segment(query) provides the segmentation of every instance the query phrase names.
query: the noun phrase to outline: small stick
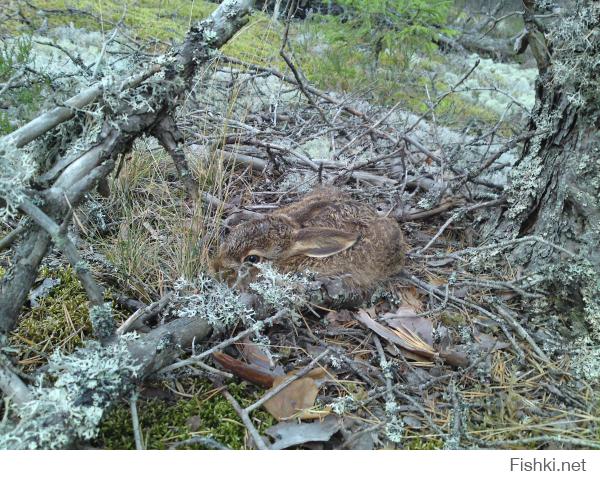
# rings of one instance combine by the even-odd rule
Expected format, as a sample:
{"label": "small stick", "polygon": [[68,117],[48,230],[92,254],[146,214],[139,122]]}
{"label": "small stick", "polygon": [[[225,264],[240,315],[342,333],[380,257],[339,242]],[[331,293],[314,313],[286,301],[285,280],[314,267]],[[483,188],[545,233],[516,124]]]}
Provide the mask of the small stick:
{"label": "small stick", "polygon": [[504,307],[499,305],[496,308],[498,312],[502,317],[506,319],[513,329],[519,336],[527,341],[535,352],[540,358],[546,362],[550,363],[550,359],[546,355],[537,345],[526,330],[522,327],[510,312]]}
{"label": "small stick", "polygon": [[545,443],[550,442],[565,443],[570,445],[588,449],[599,450],[600,448],[600,443],[592,440],[565,437],[561,435],[552,436],[549,435],[543,436],[525,437],[517,439],[494,441],[488,441],[473,439],[476,443],[485,447],[497,447],[521,445],[528,443]]}
{"label": "small stick", "polygon": [[104,302],[103,290],[97,283],[90,271],[86,266],[74,245],[60,226],[51,218],[31,201],[25,198],[20,205],[20,209],[28,215],[42,228],[51,236],[55,244],[66,256],[76,273],[79,280],[85,289],[92,306],[101,306]]}
{"label": "small stick", "polygon": [[29,388],[13,370],[11,367],[11,362],[4,354],[0,353],[0,391],[2,391],[6,400],[11,399],[16,405],[21,405],[33,399],[33,395]]}
{"label": "small stick", "polygon": [[464,426],[462,420],[462,412],[463,410],[462,403],[456,389],[456,385],[453,381],[450,385],[450,392],[452,396],[453,409],[451,417],[453,421],[452,424],[452,433],[447,439],[445,443],[445,448],[456,450],[460,449],[460,444],[463,434]]}
{"label": "small stick", "polygon": [[328,119],[323,111],[316,103],[305,87],[304,82],[292,61],[285,51],[285,48],[288,42],[289,28],[290,28],[291,18],[297,5],[297,1],[293,0],[289,8],[284,35],[279,53],[290,69],[296,80],[298,86],[311,105],[316,109],[322,119],[329,127],[333,127],[332,123]]}
{"label": "small stick", "polygon": [[[451,255],[456,256],[460,255],[480,252],[490,250],[500,249],[512,246],[520,243],[535,242],[539,242],[558,250],[572,258],[577,259],[581,259],[581,256],[543,238],[534,234],[533,236],[527,236],[496,243],[488,244],[478,247],[470,247],[453,252]],[[423,255],[423,258],[434,258],[436,259],[448,257],[450,255]]]}
{"label": "small stick", "polygon": [[[205,351],[188,359],[173,363],[159,371],[159,373],[166,373],[185,366],[193,365],[198,361],[212,354],[217,351],[222,349],[239,341],[249,334],[256,330],[256,326],[252,326],[244,330],[234,337],[232,337]],[[282,310],[262,322],[267,323],[273,322],[279,319],[288,313],[287,310]]]}
{"label": "small stick", "polygon": [[137,310],[116,330],[116,335],[122,335],[128,331],[136,321],[140,320],[142,323],[146,320],[159,313],[164,308],[171,298],[171,294],[169,293],[156,302]]}
{"label": "small stick", "polygon": [[386,386],[386,393],[387,401],[394,401],[393,387],[391,378],[386,373],[389,364],[386,358],[384,350],[378,336],[372,336],[378,353],[380,358],[380,364]]}
{"label": "small stick", "polygon": [[10,247],[18,237],[25,229],[25,224],[20,224],[0,240],[0,251],[1,251]]}
{"label": "small stick", "polygon": [[[533,339],[518,323],[515,319],[505,314],[501,314],[502,316],[495,315],[491,312],[470,301],[463,300],[448,293],[448,298],[454,302],[474,309],[491,319],[502,325],[507,321],[512,326],[519,337],[530,345],[536,354],[543,360],[550,363],[549,359],[537,345]],[[419,287],[424,289],[429,292],[434,293],[444,298],[444,293],[434,286],[422,281],[416,277],[411,275],[409,279],[412,283]]]}
{"label": "small stick", "polygon": [[440,228],[437,232],[424,247],[416,253],[421,254],[429,248],[439,237],[452,222],[468,212],[481,208],[484,208],[498,205],[505,202],[507,200],[505,198],[502,198],[480,203],[466,208],[461,208],[451,215],[448,219]]}
{"label": "small stick", "polygon": [[250,434],[256,445],[258,449],[263,450],[268,450],[269,448],[262,437],[258,431],[254,426],[246,410],[241,407],[237,401],[226,388],[221,391],[225,397],[230,403],[234,409],[241,419]]}
{"label": "small stick", "polygon": [[137,408],[137,401],[138,395],[135,391],[130,398],[130,406],[132,421],[134,436],[135,445],[137,450],[145,450],[144,444],[143,444]]}
{"label": "small stick", "polygon": [[341,447],[342,450],[347,448],[351,445],[354,440],[363,435],[380,429],[386,424],[383,422],[369,426],[354,433],[345,440]]}

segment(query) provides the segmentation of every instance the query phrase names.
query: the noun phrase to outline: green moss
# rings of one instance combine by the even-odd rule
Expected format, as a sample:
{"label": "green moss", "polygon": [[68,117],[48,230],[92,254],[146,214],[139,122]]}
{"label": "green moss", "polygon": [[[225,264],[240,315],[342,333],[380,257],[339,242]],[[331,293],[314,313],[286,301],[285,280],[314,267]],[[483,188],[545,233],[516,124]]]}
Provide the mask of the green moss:
{"label": "green moss", "polygon": [[[165,449],[175,442],[187,439],[194,435],[207,436],[233,449],[243,449],[245,445],[246,430],[239,418],[227,400],[215,390],[210,382],[196,379],[192,381],[193,398],[169,402],[155,399],[138,401],[138,413],[144,443],[147,449]],[[125,403],[121,403],[108,412],[100,427],[100,433],[96,442],[97,446],[110,449],[134,449],[133,431],[129,406]],[[244,408],[259,398],[263,393],[243,384],[228,384],[228,389]],[[274,423],[274,419],[266,412],[259,410],[251,414],[255,424],[261,433]],[[197,445],[189,448],[202,448]]]}
{"label": "green moss", "polygon": [[284,64],[279,54],[283,30],[281,25],[277,23],[273,23],[271,19],[260,12],[255,12],[251,15],[249,23],[239,31],[222,49],[224,54],[242,59],[249,62],[272,68],[283,68]]}
{"label": "green moss", "polygon": [[443,324],[447,326],[451,326],[455,327],[468,324],[468,319],[463,315],[459,313],[454,313],[449,311],[445,311],[440,314],[440,320]]}
{"label": "green moss", "polygon": [[[146,39],[157,38],[163,40],[182,39],[189,27],[190,23],[204,18],[216,8],[216,4],[200,0],[192,2],[181,0],[127,0],[123,1],[107,0],[100,2],[93,0],[45,0],[34,2],[42,10],[41,14],[24,5],[20,8],[23,13],[32,23],[32,27],[36,28],[47,18],[49,27],[72,24],[76,27],[92,30],[108,31],[114,29],[114,23],[118,22],[123,15],[123,22],[139,38]],[[7,25],[11,32],[22,30],[24,25],[12,25]]]}
{"label": "green moss", "polygon": [[[157,39],[165,41],[181,41],[192,23],[202,20],[212,13],[217,7],[216,3],[199,0],[192,2],[181,0],[107,0],[100,2],[96,0],[46,0],[38,2],[38,6],[46,11],[45,15],[38,15],[26,6],[22,7],[24,14],[34,22],[41,22],[47,16],[49,26],[54,27],[71,23],[76,27],[95,31],[99,30],[106,31],[111,30],[114,23],[120,20],[124,12],[123,22],[139,39]],[[255,12],[247,26],[240,31],[227,45],[224,50],[228,55],[237,56],[256,63],[267,64],[266,59],[277,57],[280,43],[281,24],[272,24],[269,17],[260,12]],[[280,32],[274,31],[273,26]]]}
{"label": "green moss", "polygon": [[[38,305],[23,311],[17,328],[10,334],[10,343],[21,352],[19,356],[21,364],[34,366],[43,361],[45,355],[52,353],[57,348],[66,353],[70,353],[83,344],[83,340],[92,335],[92,326],[89,320],[88,301],[85,291],[81,285],[72,267],[51,270],[46,267],[41,267],[39,281],[49,279],[60,280],[58,284],[49,291],[47,295],[37,299]],[[121,312],[116,311],[116,317],[125,315]]]}
{"label": "green moss", "polygon": [[430,438],[426,439],[418,437],[420,438],[413,438],[403,444],[403,447],[407,450],[439,450],[443,448],[443,440],[436,438]]}
{"label": "green moss", "polygon": [[[422,42],[415,41],[410,48],[396,49],[383,49],[376,63],[368,45],[361,41],[349,25],[334,17],[316,16],[296,26],[293,39],[294,53],[307,78],[322,89],[354,94],[362,91],[375,103],[388,106],[399,103],[399,108],[418,113],[427,113],[431,101],[428,97],[428,91],[434,101],[439,93],[448,91],[451,86],[439,80],[432,80],[449,60],[442,55],[431,50],[428,40],[424,37]],[[492,124],[500,118],[497,114],[466,99],[458,94],[453,94],[441,101],[435,111],[437,120],[446,126],[464,125],[465,120],[478,119],[483,123]]]}
{"label": "green moss", "polygon": [[21,317],[18,327],[11,335],[11,343],[22,347],[31,346],[36,350],[45,351],[51,353],[55,347],[61,347],[64,351],[69,352],[82,345],[84,337],[90,335],[92,331],[88,316],[87,297],[76,276],[75,272],[70,268],[51,271],[47,267],[42,267],[39,280],[52,279],[61,281],[46,296],[38,299],[39,305],[24,312]]}

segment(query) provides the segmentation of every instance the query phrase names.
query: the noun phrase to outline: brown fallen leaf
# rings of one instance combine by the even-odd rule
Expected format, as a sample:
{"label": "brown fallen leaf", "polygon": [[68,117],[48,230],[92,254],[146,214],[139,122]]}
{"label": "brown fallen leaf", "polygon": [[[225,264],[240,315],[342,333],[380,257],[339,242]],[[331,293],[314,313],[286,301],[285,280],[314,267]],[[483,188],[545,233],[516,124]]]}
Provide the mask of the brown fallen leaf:
{"label": "brown fallen leaf", "polygon": [[341,310],[339,311],[332,311],[328,313],[325,317],[329,324],[337,326],[341,326],[350,322],[353,320],[352,313],[348,310]]}
{"label": "brown fallen leaf", "polygon": [[421,297],[417,291],[416,287],[408,287],[396,290],[398,294],[402,300],[403,304],[405,304],[417,312],[421,311],[423,308]]}
{"label": "brown fallen leaf", "polygon": [[448,351],[443,351],[437,352],[414,333],[402,326],[392,329],[385,326],[375,320],[364,310],[360,309],[355,315],[356,319],[383,338],[401,347],[406,350],[417,354],[431,360],[438,356],[450,365],[464,367],[469,364],[468,359],[462,352]]}
{"label": "brown fallen leaf", "polygon": [[497,337],[475,330],[474,337],[482,351],[494,351],[504,349],[510,346],[510,344],[506,342],[500,341]]}
{"label": "brown fallen leaf", "polygon": [[399,307],[395,313],[386,313],[380,317],[387,325],[393,328],[398,328],[403,327],[415,333],[430,346],[433,346],[433,325],[431,320],[417,315],[413,308],[405,307]]}
{"label": "brown fallen leaf", "polygon": [[[270,414],[278,420],[288,419],[293,417],[302,419],[321,418],[324,412],[320,411],[316,412],[310,410],[314,405],[320,386],[325,380],[327,376],[325,369],[319,367],[310,371],[303,377],[293,381],[281,391],[265,402],[264,406]],[[282,383],[295,374],[295,372],[291,372],[286,375],[276,378],[273,384],[273,389]]]}
{"label": "brown fallen leaf", "polygon": [[215,352],[213,355],[214,360],[220,364],[223,369],[232,373],[242,379],[264,388],[270,388],[276,379],[276,375],[269,373],[258,367],[246,363],[236,359],[222,352]]}

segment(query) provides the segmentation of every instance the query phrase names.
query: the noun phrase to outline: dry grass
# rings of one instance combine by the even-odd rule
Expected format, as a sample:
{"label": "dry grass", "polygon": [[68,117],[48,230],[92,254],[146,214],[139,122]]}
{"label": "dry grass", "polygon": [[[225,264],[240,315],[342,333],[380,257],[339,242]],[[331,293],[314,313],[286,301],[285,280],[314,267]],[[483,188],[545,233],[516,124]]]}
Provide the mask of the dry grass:
{"label": "dry grass", "polygon": [[[117,268],[119,280],[124,290],[144,301],[156,300],[174,280],[180,277],[190,278],[207,269],[209,259],[219,240],[219,212],[207,210],[201,202],[195,204],[187,199],[177,178],[175,169],[170,158],[162,149],[145,140],[137,144],[130,158],[124,162],[119,173],[110,183],[111,194],[103,206],[108,226],[108,234],[94,233],[91,218],[85,223],[93,229],[87,240]],[[201,190],[222,198],[227,196],[228,172],[221,162],[204,163],[192,157],[192,166]]]}

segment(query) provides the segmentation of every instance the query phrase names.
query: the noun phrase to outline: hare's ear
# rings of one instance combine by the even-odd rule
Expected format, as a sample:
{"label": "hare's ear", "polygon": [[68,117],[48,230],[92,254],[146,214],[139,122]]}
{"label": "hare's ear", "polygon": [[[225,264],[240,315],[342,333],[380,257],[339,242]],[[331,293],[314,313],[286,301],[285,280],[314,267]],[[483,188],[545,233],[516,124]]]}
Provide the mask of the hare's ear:
{"label": "hare's ear", "polygon": [[299,229],[296,233],[288,254],[289,256],[298,255],[302,255],[310,257],[323,258],[328,257],[341,252],[353,246],[359,238],[358,234],[329,228],[313,227]]}

